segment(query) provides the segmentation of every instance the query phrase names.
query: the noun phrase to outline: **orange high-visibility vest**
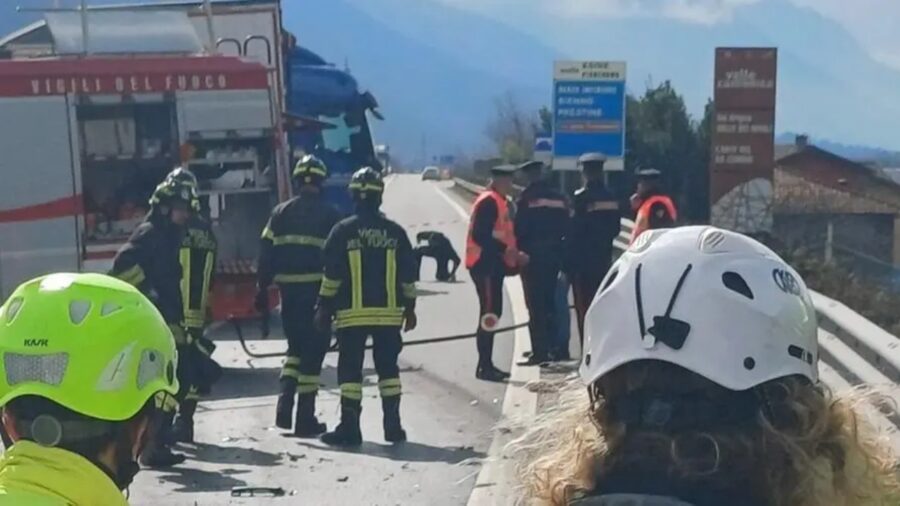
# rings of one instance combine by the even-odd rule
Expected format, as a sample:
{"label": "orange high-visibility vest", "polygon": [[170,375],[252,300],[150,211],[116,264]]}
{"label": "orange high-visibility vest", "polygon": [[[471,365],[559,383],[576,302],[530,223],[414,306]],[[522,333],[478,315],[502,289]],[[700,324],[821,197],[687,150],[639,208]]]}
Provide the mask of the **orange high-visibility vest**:
{"label": "orange high-visibility vest", "polygon": [[[513,251],[517,251],[517,243],[514,233],[514,226],[509,213],[509,206],[505,197],[493,190],[489,189],[479,195],[474,204],[467,237],[466,254],[466,267],[470,269],[481,259],[482,249],[475,241],[473,237],[474,220],[479,207],[486,200],[493,199],[496,204],[498,212],[498,217],[494,224],[493,233],[494,238],[506,245],[507,249]],[[509,255],[504,255],[504,262],[507,267],[512,269],[516,267],[515,263],[510,264],[513,257]]]}
{"label": "orange high-visibility vest", "polygon": [[650,197],[642,203],[638,210],[635,222],[635,226],[631,238],[632,244],[641,234],[649,229],[649,224],[651,208],[657,204],[663,204],[666,210],[673,222],[677,220],[677,210],[672,200],[668,196],[660,195],[656,195]]}

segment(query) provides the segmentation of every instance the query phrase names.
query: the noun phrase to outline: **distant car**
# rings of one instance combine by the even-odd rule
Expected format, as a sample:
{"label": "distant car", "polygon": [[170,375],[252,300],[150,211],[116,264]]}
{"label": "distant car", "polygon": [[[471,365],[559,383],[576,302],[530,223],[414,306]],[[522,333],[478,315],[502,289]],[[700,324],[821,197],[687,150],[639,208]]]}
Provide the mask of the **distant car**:
{"label": "distant car", "polygon": [[430,166],[424,169],[421,176],[423,181],[430,180],[434,180],[438,181],[441,180],[440,171],[438,167]]}

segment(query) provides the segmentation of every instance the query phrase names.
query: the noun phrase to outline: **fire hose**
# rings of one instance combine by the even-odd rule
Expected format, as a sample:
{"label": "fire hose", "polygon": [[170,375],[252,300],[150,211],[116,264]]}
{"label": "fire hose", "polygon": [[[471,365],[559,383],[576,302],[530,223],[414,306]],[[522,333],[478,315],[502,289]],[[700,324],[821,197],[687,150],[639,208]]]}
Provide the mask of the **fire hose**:
{"label": "fire hose", "polygon": [[[256,359],[282,357],[286,356],[286,352],[258,353],[251,350],[248,346],[246,342],[240,321],[233,317],[228,319],[235,329],[240,344],[246,354],[252,358],[258,358]],[[474,338],[478,334],[475,332],[462,334],[404,341],[403,346],[412,346],[441,343]],[[525,322],[504,327],[499,327],[492,332],[496,333],[505,333],[529,326],[529,322]],[[329,347],[328,352],[334,352],[338,349],[336,341]],[[372,349],[372,345],[368,344],[365,349]]]}

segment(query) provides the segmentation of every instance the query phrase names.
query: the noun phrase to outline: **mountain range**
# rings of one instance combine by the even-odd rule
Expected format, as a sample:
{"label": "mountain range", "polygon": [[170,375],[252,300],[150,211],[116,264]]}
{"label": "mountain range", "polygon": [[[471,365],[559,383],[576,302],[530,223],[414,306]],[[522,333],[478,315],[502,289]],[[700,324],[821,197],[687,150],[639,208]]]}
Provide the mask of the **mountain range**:
{"label": "mountain range", "polygon": [[[816,139],[827,139],[850,146],[872,146],[887,150],[900,150],[900,86],[900,72],[874,60],[842,26],[812,10],[798,7],[787,0],[762,0],[737,7],[731,19],[704,24],[654,16],[619,17],[614,19],[547,15],[527,6],[535,2],[484,2],[480,13],[451,6],[447,0],[283,0],[284,25],[298,36],[299,42],[340,66],[347,65],[360,83],[377,97],[387,120],[374,126],[379,143],[386,143],[405,157],[486,152],[490,146],[484,128],[494,114],[494,100],[501,95],[511,92],[523,110],[532,111],[551,102],[552,61],[557,58],[627,60],[630,93],[641,93],[648,84],[669,80],[683,94],[690,113],[698,118],[712,92],[714,47],[720,46],[762,45],[779,47],[779,64],[777,132],[806,132]],[[0,1],[0,34],[21,26],[39,15],[11,15],[14,4],[49,5],[49,0]]]}

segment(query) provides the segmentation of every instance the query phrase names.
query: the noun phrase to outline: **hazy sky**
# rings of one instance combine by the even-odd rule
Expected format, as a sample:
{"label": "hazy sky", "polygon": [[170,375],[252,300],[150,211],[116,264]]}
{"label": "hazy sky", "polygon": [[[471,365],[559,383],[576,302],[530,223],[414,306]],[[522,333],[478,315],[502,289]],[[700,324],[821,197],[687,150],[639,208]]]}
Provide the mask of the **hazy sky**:
{"label": "hazy sky", "polygon": [[[530,10],[541,15],[572,16],[594,16],[604,18],[639,16],[662,16],[695,23],[710,24],[728,21],[734,15],[740,16],[740,6],[756,3],[763,0],[431,0],[445,3],[495,16],[501,16],[505,9]],[[874,58],[900,69],[900,0],[779,0],[810,8],[844,26]]]}

